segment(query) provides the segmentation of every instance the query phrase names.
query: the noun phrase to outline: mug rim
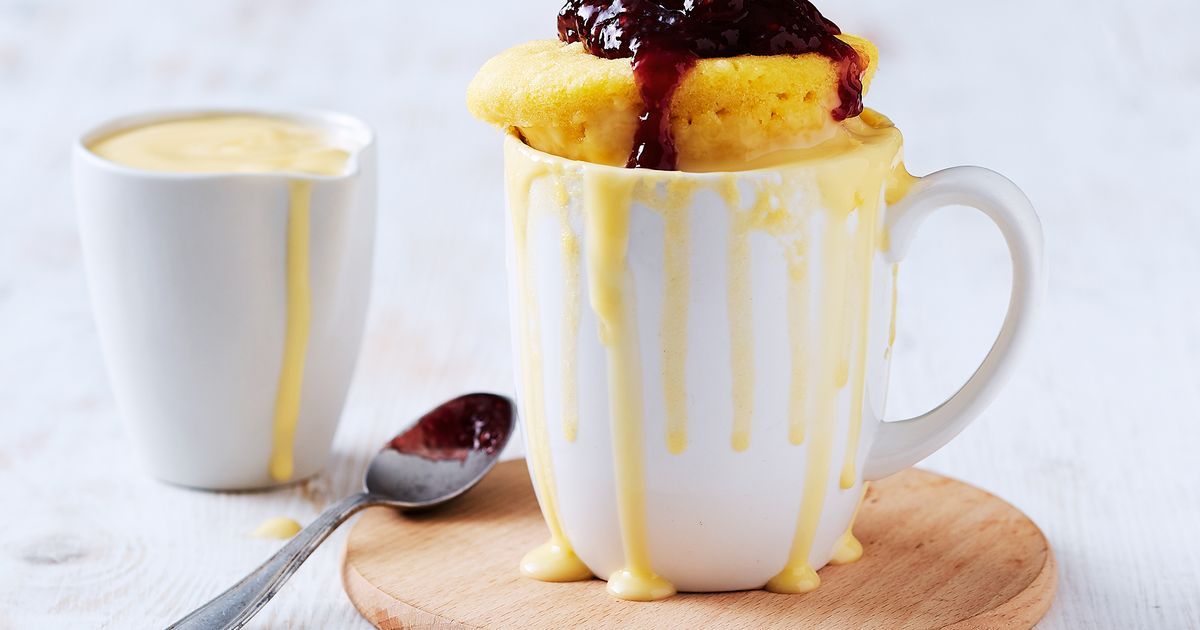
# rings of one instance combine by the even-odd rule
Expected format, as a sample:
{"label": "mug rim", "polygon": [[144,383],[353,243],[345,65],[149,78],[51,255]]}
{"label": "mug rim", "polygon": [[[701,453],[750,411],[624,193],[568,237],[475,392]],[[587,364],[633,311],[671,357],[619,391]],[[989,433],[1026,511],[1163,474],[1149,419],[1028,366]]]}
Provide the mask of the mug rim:
{"label": "mug rim", "polygon": [[[698,180],[721,179],[731,176],[760,175],[809,166],[822,162],[842,160],[856,156],[866,145],[860,145],[832,155],[819,155],[803,156],[797,159],[740,170],[715,170],[709,171],[663,170],[617,166],[564,157],[535,148],[527,143],[516,128],[510,128],[505,131],[505,143],[512,143],[517,151],[523,152],[528,159],[549,163],[557,163],[578,168],[592,168],[633,177],[656,178],[679,177]],[[897,135],[897,155],[903,151],[903,136],[897,127],[891,124],[888,128]]]}
{"label": "mug rim", "polygon": [[[76,160],[84,160],[91,166],[117,174],[161,180],[198,180],[236,178],[275,178],[283,175],[317,181],[339,181],[357,176],[361,170],[361,155],[375,147],[376,133],[372,127],[357,117],[333,110],[309,108],[232,107],[214,106],[210,107],[173,107],[149,109],[109,118],[88,127],[87,131],[78,134],[72,145]],[[323,175],[311,173],[285,171],[275,172],[236,172],[228,171],[194,172],[159,171],[129,166],[107,159],[91,150],[88,145],[99,138],[140,126],[161,122],[197,118],[240,115],[276,118],[313,125],[326,129],[343,129],[355,134],[360,143],[350,152],[345,170],[338,175]]]}

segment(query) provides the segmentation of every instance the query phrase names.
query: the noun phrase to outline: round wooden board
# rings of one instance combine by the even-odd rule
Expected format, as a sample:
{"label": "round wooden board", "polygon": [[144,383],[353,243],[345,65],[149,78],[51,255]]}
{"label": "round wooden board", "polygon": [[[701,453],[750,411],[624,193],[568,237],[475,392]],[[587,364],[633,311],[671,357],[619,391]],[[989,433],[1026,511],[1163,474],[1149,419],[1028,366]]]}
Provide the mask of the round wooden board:
{"label": "round wooden board", "polygon": [[565,628],[574,626],[624,628],[990,628],[1030,628],[1046,613],[1056,586],[1056,561],[1043,534],[1026,516],[1002,500],[972,486],[925,471],[910,470],[871,485],[854,530],[866,549],[859,563],[821,569],[822,587],[807,595],[781,595],[758,591],[712,594],[683,594],[655,603],[625,602],[609,597],[601,580],[563,584],[542,583],[520,576],[517,565],[524,552],[543,542],[547,536],[523,460],[501,463],[482,483],[461,499],[437,511],[407,516],[386,508],[369,509],[352,528],[343,562],[343,583],[348,596],[367,620],[381,628]]}

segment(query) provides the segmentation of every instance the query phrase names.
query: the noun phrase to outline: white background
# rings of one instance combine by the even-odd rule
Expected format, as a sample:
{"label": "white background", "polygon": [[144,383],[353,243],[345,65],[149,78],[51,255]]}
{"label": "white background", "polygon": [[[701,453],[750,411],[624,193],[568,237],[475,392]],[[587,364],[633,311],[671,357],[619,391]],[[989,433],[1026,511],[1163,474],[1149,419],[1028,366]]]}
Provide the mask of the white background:
{"label": "white background", "polygon": [[[354,489],[368,453],[432,403],[467,390],[512,390],[504,284],[500,135],[468,117],[463,102],[466,83],[487,56],[522,40],[552,36],[557,0],[486,2],[215,0],[191,3],[0,0],[0,628],[162,626],[236,580],[278,545],[246,536],[262,519],[283,513],[308,522],[325,503]],[[1200,215],[1194,190],[1200,174],[1200,38],[1200,4],[1190,0],[833,2],[823,7],[846,31],[872,37],[881,48],[882,66],[867,102],[891,116],[906,133],[909,168],[918,174],[965,162],[996,168],[1023,186],[1044,217],[1051,288],[1032,352],[1001,399],[962,436],[923,465],[993,491],[1024,510],[1045,530],[1059,558],[1061,583],[1046,628],[1196,628],[1200,626]],[[122,433],[106,381],[87,300],[69,186],[67,150],[75,134],[103,118],[158,106],[207,104],[322,107],[356,113],[377,127],[381,146],[379,247],[373,309],[359,370],[329,472],[296,488],[264,494],[205,494],[164,486],[143,476]],[[1009,278],[1007,255],[994,228],[971,212],[947,210],[927,225],[903,271],[899,329],[889,417],[913,416],[943,400],[971,373],[999,326]],[[341,591],[336,569],[344,531],[321,549],[257,620],[257,627],[364,627]]]}

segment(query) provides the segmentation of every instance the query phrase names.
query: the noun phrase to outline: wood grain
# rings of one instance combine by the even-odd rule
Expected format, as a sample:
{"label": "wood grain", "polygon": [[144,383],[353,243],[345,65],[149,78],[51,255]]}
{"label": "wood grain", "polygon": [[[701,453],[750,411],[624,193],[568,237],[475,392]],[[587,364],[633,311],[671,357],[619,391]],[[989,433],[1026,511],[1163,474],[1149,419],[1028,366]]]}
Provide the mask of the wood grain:
{"label": "wood grain", "polygon": [[343,584],[352,601],[369,621],[383,629],[488,627],[493,628],[778,628],[817,627],[835,629],[1030,628],[1043,616],[1053,600],[1057,577],[1054,557],[1041,531],[1014,507],[972,486],[924,471],[910,470],[870,486],[856,530],[865,547],[864,559],[854,564],[823,569],[821,589],[800,597],[756,591],[718,594],[684,594],[648,605],[611,599],[600,580],[567,584],[546,584],[521,577],[516,568],[523,552],[543,542],[546,534],[523,461],[501,464],[475,491],[443,510],[409,516],[385,509],[371,510],[358,521],[348,539],[343,564]]}

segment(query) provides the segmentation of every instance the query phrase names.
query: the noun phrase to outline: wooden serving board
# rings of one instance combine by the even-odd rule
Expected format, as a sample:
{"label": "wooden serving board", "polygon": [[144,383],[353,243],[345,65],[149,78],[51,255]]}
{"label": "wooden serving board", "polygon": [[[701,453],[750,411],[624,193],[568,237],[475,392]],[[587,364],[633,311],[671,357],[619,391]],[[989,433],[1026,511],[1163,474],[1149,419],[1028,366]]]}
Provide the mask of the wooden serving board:
{"label": "wooden serving board", "polygon": [[1013,506],[975,487],[925,471],[910,470],[871,485],[854,530],[866,549],[863,559],[853,564],[821,569],[822,587],[807,595],[782,595],[759,591],[712,594],[682,594],[660,602],[638,603],[616,600],[608,595],[601,580],[553,585],[521,577],[517,565],[524,552],[543,542],[547,535],[523,460],[501,463],[477,488],[444,509],[408,516],[382,507],[369,510],[353,525],[342,564],[345,592],[365,618],[380,628],[567,628],[576,626],[622,628],[981,628],[1030,628],[1043,616],[1054,598],[1057,565],[1041,530]]}

